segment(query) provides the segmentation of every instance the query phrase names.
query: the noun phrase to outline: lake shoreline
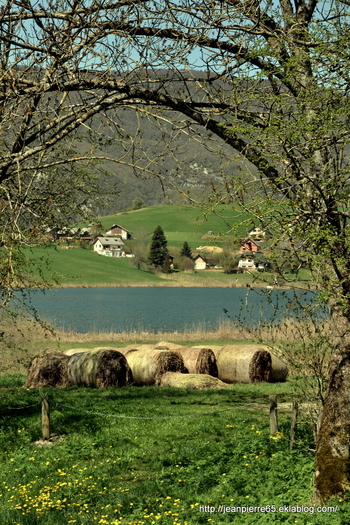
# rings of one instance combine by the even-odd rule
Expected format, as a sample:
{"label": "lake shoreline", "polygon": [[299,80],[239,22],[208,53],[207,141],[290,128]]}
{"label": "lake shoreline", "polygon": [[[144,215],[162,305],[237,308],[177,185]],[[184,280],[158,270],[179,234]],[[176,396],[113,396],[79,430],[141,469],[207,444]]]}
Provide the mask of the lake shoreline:
{"label": "lake shoreline", "polygon": [[83,284],[65,283],[61,285],[54,286],[49,289],[70,289],[77,288],[75,289],[92,288],[223,288],[238,289],[253,288],[281,290],[293,290],[293,289],[314,291],[316,288],[307,285],[303,286],[298,285],[294,287],[292,286],[274,285],[272,286],[267,284],[261,283],[254,284],[254,283],[243,285],[245,284],[238,284],[234,283],[230,284],[221,283],[182,283],[180,284],[176,282],[172,283],[139,284],[120,284],[102,283],[94,285],[88,284]]}

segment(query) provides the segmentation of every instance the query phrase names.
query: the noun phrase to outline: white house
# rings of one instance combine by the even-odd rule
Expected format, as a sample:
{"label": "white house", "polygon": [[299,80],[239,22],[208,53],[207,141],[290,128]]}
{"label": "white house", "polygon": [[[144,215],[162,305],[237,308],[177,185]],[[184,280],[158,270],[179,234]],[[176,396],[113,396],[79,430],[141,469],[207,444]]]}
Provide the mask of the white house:
{"label": "white house", "polygon": [[131,239],[131,235],[129,231],[125,228],[119,225],[114,224],[116,225],[111,226],[105,233],[105,236],[118,236],[125,240]]}
{"label": "white house", "polygon": [[247,257],[239,260],[238,264],[238,268],[245,269],[253,270],[253,271],[257,269],[255,262],[253,257]]}
{"label": "white house", "polygon": [[123,241],[118,237],[97,237],[93,245],[93,248],[95,252],[101,255],[112,257],[125,257],[125,245]]}

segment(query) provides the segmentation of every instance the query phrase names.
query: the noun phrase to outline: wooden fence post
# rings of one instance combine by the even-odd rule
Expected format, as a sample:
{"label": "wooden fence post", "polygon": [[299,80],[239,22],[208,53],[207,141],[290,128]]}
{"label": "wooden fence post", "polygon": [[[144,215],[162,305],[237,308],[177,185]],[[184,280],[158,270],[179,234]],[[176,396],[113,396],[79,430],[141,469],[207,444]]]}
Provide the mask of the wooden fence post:
{"label": "wooden fence post", "polygon": [[295,438],[296,428],[297,428],[298,408],[298,403],[297,401],[293,401],[292,414],[291,424],[290,437],[290,450],[292,450]]}
{"label": "wooden fence post", "polygon": [[278,432],[278,428],[277,407],[277,396],[275,395],[271,395],[270,397],[269,395],[270,409],[270,435],[274,435]]}
{"label": "wooden fence post", "polygon": [[47,440],[50,439],[50,412],[49,397],[45,395],[42,399],[42,436],[43,440]]}

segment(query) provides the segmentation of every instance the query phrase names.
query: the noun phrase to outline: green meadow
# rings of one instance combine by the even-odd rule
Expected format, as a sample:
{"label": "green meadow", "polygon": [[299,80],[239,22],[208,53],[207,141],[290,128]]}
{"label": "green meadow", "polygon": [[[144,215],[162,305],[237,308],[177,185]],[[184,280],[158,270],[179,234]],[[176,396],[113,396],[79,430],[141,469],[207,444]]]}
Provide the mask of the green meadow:
{"label": "green meadow", "polygon": [[[69,250],[51,246],[49,247],[37,247],[25,249],[26,256],[42,260],[39,263],[43,276],[50,281],[55,277],[60,285],[65,286],[185,286],[235,286],[237,278],[240,286],[244,286],[248,283],[252,283],[254,279],[250,274],[229,275],[219,271],[211,271],[203,270],[192,274],[178,273],[168,274],[155,274],[136,268],[129,258],[111,258],[98,255],[92,251],[83,249],[77,246]],[[263,276],[259,274],[260,281]],[[49,260],[49,266],[45,261]]]}
{"label": "green meadow", "polygon": [[[125,258],[111,258],[99,255],[90,250],[83,249],[75,245],[73,249],[63,249],[59,246],[57,247],[51,246],[45,247],[26,248],[26,256],[42,260],[40,264],[43,275],[49,281],[54,275],[61,285],[84,286],[154,286],[164,281],[158,276],[138,269],[132,265],[129,259]],[[50,265],[45,264],[47,259]]]}
{"label": "green meadow", "polygon": [[[159,224],[163,229],[169,245],[179,247],[186,241],[191,245],[192,251],[201,245],[212,243],[216,239],[204,240],[201,237],[211,231],[217,236],[226,234],[238,221],[242,221],[246,216],[242,215],[238,216],[231,208],[219,210],[225,218],[221,218],[218,213],[207,216],[199,209],[187,206],[180,206],[170,205],[168,206],[155,206],[134,211],[124,212],[103,217],[98,219],[104,228],[106,229],[114,224],[119,224],[127,229],[136,236],[145,235],[145,229],[151,234]],[[244,236],[250,227],[239,227],[240,233]],[[229,240],[229,236],[225,236],[225,240]],[[220,244],[223,239],[219,239]]]}
{"label": "green meadow", "polygon": [[[0,524],[5,525],[150,525],[245,524],[301,524],[344,525],[350,522],[350,503],[339,498],[323,504],[314,500],[312,479],[314,460],[313,436],[305,412],[301,410],[294,449],[289,450],[292,391],[292,380],[279,384],[235,384],[224,390],[199,391],[151,387],[133,387],[99,390],[75,387],[37,390],[23,388],[23,376],[5,376],[0,381],[0,455],[1,459],[0,484]],[[43,395],[50,395],[52,442],[51,446],[41,446],[41,399]],[[271,437],[269,429],[268,397],[277,393],[279,405],[279,433]]]}

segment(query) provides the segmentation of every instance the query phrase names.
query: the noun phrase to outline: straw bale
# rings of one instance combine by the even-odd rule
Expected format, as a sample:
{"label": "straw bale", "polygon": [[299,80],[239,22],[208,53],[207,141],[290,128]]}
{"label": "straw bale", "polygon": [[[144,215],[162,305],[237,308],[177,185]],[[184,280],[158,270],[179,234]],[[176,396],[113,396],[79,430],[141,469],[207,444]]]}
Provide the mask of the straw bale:
{"label": "straw bale", "polygon": [[134,378],[134,383],[140,386],[145,385],[159,385],[161,377],[163,374],[169,371],[174,372],[184,372],[185,370],[182,357],[177,353],[166,350],[157,350],[153,348],[145,348],[141,350],[127,352],[126,357]]}
{"label": "straw bale", "polygon": [[176,372],[167,372],[161,377],[160,386],[167,387],[181,388],[196,389],[217,389],[230,388],[229,385],[223,382],[217,378],[207,374],[184,374]]}
{"label": "straw bale", "polygon": [[281,354],[279,349],[271,346],[265,345],[259,345],[259,347],[269,352],[271,357],[271,370],[269,382],[281,382],[285,381],[287,377],[289,372],[287,363],[277,355]]}
{"label": "straw bale", "polygon": [[132,383],[132,373],[124,355],[116,350],[96,348],[87,352],[77,353],[70,357],[68,364],[68,375],[70,383],[76,385],[80,385],[90,387],[119,387],[126,386]]}
{"label": "straw bale", "polygon": [[57,350],[46,348],[32,358],[29,363],[27,373],[26,387],[29,388],[56,387],[68,385],[68,363],[70,358]]}
{"label": "straw bale", "polygon": [[266,381],[267,382],[281,381],[285,379],[288,373],[288,369],[285,363],[272,353],[270,348],[266,346],[256,345],[228,345],[215,352],[217,360],[218,372],[218,377],[223,381],[227,383],[241,382],[246,383]]}
{"label": "straw bale", "polygon": [[188,348],[190,347],[182,347],[175,350],[183,357],[185,367],[190,374],[206,374],[210,375],[214,377],[218,377],[218,371],[216,359],[214,352],[210,348],[204,347]]}

